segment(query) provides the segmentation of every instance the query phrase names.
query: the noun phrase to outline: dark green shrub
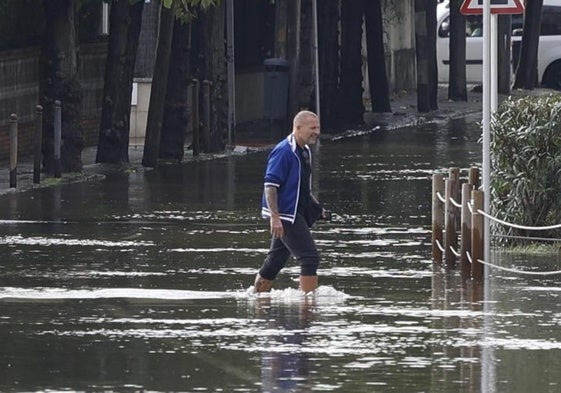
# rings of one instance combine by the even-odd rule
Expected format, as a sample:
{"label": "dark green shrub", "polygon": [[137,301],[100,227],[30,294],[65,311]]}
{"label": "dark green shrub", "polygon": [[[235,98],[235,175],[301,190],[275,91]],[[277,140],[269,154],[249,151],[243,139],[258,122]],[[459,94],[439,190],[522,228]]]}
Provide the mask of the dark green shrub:
{"label": "dark green shrub", "polygon": [[[508,222],[528,226],[547,226],[561,223],[561,94],[536,97],[530,96],[515,99],[511,98],[504,101],[491,122],[491,194],[493,211],[496,216]],[[517,236],[559,237],[561,230],[535,232],[498,226],[492,232]]]}

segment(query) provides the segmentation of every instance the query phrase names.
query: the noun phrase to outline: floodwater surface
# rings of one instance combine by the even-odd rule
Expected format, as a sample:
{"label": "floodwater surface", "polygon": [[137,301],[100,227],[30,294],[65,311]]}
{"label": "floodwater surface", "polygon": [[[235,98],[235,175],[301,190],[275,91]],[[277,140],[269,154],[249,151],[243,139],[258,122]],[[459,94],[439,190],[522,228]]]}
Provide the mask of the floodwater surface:
{"label": "floodwater surface", "polygon": [[[446,171],[450,166],[469,167],[481,161],[480,130],[474,122],[461,119],[322,142],[314,156],[314,187],[319,198],[334,214],[334,221],[317,223],[313,231],[321,253],[320,286],[315,293],[305,296],[297,291],[298,266],[292,260],[276,280],[273,292],[257,296],[247,292],[269,246],[268,223],[260,218],[260,201],[266,152],[164,166],[156,170],[107,175],[104,179],[37,189],[0,197],[0,391],[231,392],[561,392],[561,283],[558,276],[543,278],[492,270],[485,285],[462,284],[458,271],[446,271],[432,264],[430,245],[431,175],[436,171]],[[559,263],[556,257],[525,257],[493,252],[494,263],[514,267],[532,263],[537,270],[554,270]]]}

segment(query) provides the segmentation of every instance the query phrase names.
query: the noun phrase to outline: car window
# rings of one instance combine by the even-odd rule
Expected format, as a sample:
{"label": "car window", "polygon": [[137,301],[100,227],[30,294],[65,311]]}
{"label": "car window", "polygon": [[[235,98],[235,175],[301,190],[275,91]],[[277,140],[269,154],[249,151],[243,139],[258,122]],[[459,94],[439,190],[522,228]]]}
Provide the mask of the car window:
{"label": "car window", "polygon": [[561,35],[561,7],[549,6],[544,6],[542,12],[541,35],[545,35],[549,36],[554,35]]}
{"label": "car window", "polygon": [[516,30],[520,30],[520,32],[523,28],[523,14],[515,14],[511,16],[511,27],[513,32]]}
{"label": "car window", "polygon": [[[482,28],[482,17],[479,15],[468,15],[466,18],[466,37],[480,37],[483,35]],[[449,17],[446,17],[441,24],[439,28],[438,33],[439,37],[449,37]]]}
{"label": "car window", "polygon": [[438,36],[441,37],[448,37],[449,35],[449,17],[446,17],[441,24],[438,30]]}
{"label": "car window", "polygon": [[479,37],[483,36],[482,23],[482,16],[478,15],[471,15],[466,17],[466,35],[469,36],[475,37]]}

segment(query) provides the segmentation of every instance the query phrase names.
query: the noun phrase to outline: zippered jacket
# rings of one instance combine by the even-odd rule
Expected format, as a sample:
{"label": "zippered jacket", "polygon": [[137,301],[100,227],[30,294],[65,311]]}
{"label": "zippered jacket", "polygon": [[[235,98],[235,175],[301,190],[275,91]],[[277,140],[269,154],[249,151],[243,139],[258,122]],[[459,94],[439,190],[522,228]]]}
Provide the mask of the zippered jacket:
{"label": "zippered jacket", "polygon": [[[296,150],[297,144],[294,135],[290,134],[287,138],[278,143],[269,155],[267,165],[264,181],[264,187],[271,186],[277,187],[278,201],[278,207],[281,220],[294,223],[300,194],[300,183],[302,164]],[[272,216],[263,192],[262,201],[262,216],[265,218]],[[311,166],[311,151],[307,144],[304,148],[307,150]],[[310,173],[310,179],[309,183],[311,188],[312,181]]]}

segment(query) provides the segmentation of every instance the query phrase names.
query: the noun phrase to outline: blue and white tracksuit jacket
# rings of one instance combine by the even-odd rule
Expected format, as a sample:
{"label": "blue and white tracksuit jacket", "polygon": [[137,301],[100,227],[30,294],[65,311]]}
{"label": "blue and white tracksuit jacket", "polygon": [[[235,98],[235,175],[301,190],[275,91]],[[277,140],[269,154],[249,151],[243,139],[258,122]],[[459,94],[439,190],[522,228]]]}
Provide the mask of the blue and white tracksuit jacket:
{"label": "blue and white tracksuit jacket", "polygon": [[[294,135],[290,134],[287,138],[277,144],[269,155],[266,169],[264,185],[277,187],[278,199],[278,207],[281,220],[287,221],[291,223],[295,221],[299,198],[300,198],[300,181],[303,162],[302,164],[297,152],[297,144]],[[265,219],[271,216],[270,211],[263,193],[262,200],[262,215]],[[311,166],[311,153],[310,149],[307,145],[304,147],[307,151]],[[312,183],[310,173],[310,187]]]}

